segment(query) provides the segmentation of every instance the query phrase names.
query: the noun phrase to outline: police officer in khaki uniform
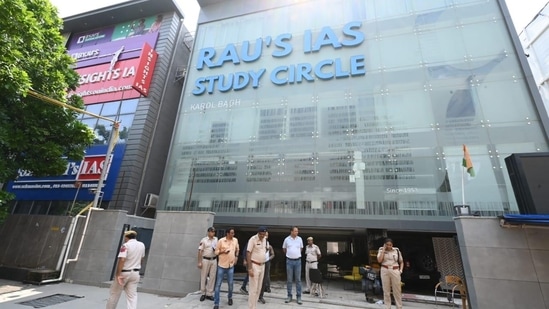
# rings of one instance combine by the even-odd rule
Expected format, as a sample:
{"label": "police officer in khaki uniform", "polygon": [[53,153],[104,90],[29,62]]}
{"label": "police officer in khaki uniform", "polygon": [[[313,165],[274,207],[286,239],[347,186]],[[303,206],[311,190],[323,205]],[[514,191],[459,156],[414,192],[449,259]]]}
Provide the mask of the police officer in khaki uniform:
{"label": "police officer in khaki uniform", "polygon": [[309,269],[318,269],[318,261],[321,257],[321,252],[318,246],[313,243],[313,237],[307,237],[307,245],[305,249],[306,260],[305,275],[306,280],[307,290],[302,293],[309,294],[311,289],[311,281],[309,277]]}
{"label": "police officer in khaki uniform", "polygon": [[249,278],[249,288],[248,309],[256,309],[263,281],[265,267],[267,247],[267,241],[265,237],[267,231],[266,227],[262,226],[258,228],[258,233],[250,238],[247,245],[247,253],[246,257],[247,261],[247,266]]}
{"label": "police officer in khaki uniform", "polygon": [[381,265],[381,277],[383,290],[384,302],[386,308],[391,309],[391,288],[394,297],[397,309],[402,309],[401,276],[403,269],[403,258],[399,249],[393,246],[393,241],[388,238],[384,241],[384,246],[379,248],[377,256],[377,260]]}
{"label": "police officer in khaki uniform", "polygon": [[141,261],[145,255],[145,247],[143,243],[136,240],[137,232],[131,230],[124,233],[124,243],[121,247],[118,256],[118,262],[115,279],[111,285],[110,292],[110,296],[107,302],[106,309],[115,309],[123,290],[125,291],[126,295],[128,309],[137,309],[137,288],[140,278]]}
{"label": "police officer in khaki uniform", "polygon": [[216,231],[214,227],[209,227],[207,231],[207,236],[201,239],[198,249],[198,262],[197,266],[201,271],[201,275],[200,290],[202,294],[199,301],[204,301],[205,299],[214,300],[213,293],[214,295],[214,286],[216,279],[217,261],[217,257],[215,254],[215,250],[218,240],[215,236]]}

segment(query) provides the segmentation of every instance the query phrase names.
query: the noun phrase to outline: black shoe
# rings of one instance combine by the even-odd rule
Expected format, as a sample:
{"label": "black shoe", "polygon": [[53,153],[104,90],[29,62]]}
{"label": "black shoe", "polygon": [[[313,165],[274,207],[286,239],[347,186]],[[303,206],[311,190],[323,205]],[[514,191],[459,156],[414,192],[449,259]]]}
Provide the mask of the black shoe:
{"label": "black shoe", "polygon": [[231,299],[228,300],[228,305],[231,306],[233,305],[233,300]]}
{"label": "black shoe", "polygon": [[206,299],[206,295],[202,295],[200,298],[200,300],[201,302],[205,300]]}
{"label": "black shoe", "polygon": [[269,293],[271,293],[271,289],[270,288],[266,288],[264,291],[264,292]]}
{"label": "black shoe", "polygon": [[258,301],[263,304],[264,304],[267,302],[263,299],[265,298],[259,298]]}
{"label": "black shoe", "polygon": [[304,291],[303,294],[310,294],[310,291]]}
{"label": "black shoe", "polygon": [[366,300],[367,302],[372,304],[376,302],[375,301],[373,298],[367,297]]}
{"label": "black shoe", "polygon": [[219,306],[218,305],[214,305],[213,309],[219,309]]}
{"label": "black shoe", "polygon": [[214,301],[214,297],[212,296],[206,296],[206,299],[213,301]]}
{"label": "black shoe", "polygon": [[242,294],[247,295],[249,294],[247,290],[245,288],[241,288],[240,291]]}

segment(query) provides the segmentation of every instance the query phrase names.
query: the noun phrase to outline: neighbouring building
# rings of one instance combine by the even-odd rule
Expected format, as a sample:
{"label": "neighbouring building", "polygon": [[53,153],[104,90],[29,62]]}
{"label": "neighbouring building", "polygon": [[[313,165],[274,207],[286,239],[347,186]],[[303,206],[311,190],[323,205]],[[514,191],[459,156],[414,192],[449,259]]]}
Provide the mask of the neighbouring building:
{"label": "neighbouring building", "polygon": [[16,194],[16,199],[12,209],[12,214],[43,214],[56,215],[65,214],[75,207],[81,207],[94,199],[98,181],[103,168],[107,166],[108,172],[100,196],[99,204],[102,208],[124,210],[131,214],[153,217],[155,204],[163,174],[192,43],[192,37],[183,24],[183,13],[173,0],[127,1],[126,2],[64,18],[64,35],[67,41],[67,51],[75,60],[75,69],[80,75],[80,87],[74,92],[83,97],[86,111],[120,122],[119,139],[110,158],[106,158],[107,147],[112,131],[112,122],[84,114],[80,119],[96,132],[95,145],[89,148],[82,162],[67,162],[67,169],[63,175],[45,178],[38,178],[23,174],[15,181],[8,184],[8,190]]}
{"label": "neighbouring building", "polygon": [[549,26],[549,6],[546,4],[526,27],[520,32],[519,37],[524,49],[523,51],[527,59],[533,74],[537,89],[541,95],[546,111],[549,111],[549,87],[548,83],[549,77],[549,66],[548,62],[549,52],[549,33],[547,30]]}

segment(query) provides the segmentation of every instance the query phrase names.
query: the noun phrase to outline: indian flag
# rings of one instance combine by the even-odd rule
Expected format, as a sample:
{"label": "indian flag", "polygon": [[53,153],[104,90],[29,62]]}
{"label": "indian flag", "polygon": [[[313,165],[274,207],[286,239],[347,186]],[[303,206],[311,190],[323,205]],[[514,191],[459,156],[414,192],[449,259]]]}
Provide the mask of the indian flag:
{"label": "indian flag", "polygon": [[463,149],[464,155],[462,163],[463,167],[465,167],[467,171],[467,173],[469,173],[471,177],[475,177],[475,173],[472,162],[467,146],[464,143],[463,145]]}

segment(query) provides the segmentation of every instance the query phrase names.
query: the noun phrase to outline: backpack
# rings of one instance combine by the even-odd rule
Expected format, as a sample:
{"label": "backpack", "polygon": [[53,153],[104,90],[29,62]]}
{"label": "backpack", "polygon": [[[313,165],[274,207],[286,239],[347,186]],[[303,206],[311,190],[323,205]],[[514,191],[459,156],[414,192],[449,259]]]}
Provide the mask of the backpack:
{"label": "backpack", "polygon": [[376,272],[371,269],[370,269],[368,270],[367,270],[366,274],[366,278],[371,281],[375,281],[376,277]]}

